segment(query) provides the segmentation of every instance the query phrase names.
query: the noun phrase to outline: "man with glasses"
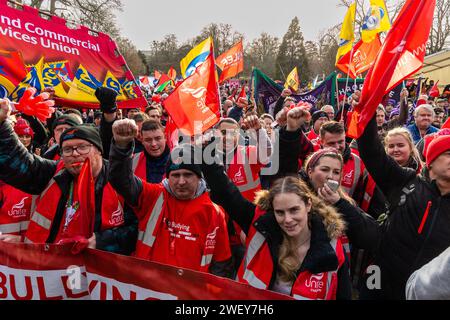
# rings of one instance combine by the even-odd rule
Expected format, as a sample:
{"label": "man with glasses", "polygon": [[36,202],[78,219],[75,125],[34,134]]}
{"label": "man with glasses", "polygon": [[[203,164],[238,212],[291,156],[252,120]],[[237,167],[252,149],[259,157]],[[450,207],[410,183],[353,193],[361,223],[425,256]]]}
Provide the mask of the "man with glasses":
{"label": "man with glasses", "polygon": [[94,195],[95,201],[94,232],[88,240],[89,247],[122,254],[130,254],[134,249],[137,237],[137,221],[132,212],[124,211],[123,202],[109,183],[107,172],[109,167],[108,162],[102,158],[103,148],[99,133],[95,127],[88,125],[79,125],[68,128],[60,136],[61,152],[61,159],[64,164],[64,169],[57,171],[58,162],[40,158],[28,152],[20,143],[10,124],[6,120],[12,111],[8,99],[0,99],[0,179],[22,191],[35,195],[40,195],[36,207],[32,211],[28,229],[23,239],[19,236],[14,240],[32,243],[59,243],[72,239],[78,235],[82,221],[80,206],[84,195],[78,192],[81,183],[79,175],[85,161],[89,158],[94,182]]}

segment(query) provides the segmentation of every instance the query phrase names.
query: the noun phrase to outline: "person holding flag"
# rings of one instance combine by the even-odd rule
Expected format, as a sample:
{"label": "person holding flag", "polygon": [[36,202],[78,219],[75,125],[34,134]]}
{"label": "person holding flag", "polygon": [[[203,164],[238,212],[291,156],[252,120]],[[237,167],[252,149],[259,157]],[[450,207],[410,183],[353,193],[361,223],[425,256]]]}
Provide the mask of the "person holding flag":
{"label": "person holding flag", "polygon": [[[62,243],[70,241],[86,241],[89,247],[122,254],[130,254],[134,249],[137,233],[137,223],[132,212],[123,212],[123,202],[109,183],[107,174],[108,162],[102,159],[103,148],[99,133],[94,127],[87,125],[74,126],[65,130],[60,137],[61,149],[61,159],[65,167],[58,172],[58,162],[44,159],[29,153],[20,143],[10,124],[6,121],[11,111],[10,101],[0,98],[0,179],[18,189],[33,195],[39,195],[39,199],[35,208],[31,214],[29,226],[22,240],[28,243]],[[91,177],[86,179],[80,177]]]}

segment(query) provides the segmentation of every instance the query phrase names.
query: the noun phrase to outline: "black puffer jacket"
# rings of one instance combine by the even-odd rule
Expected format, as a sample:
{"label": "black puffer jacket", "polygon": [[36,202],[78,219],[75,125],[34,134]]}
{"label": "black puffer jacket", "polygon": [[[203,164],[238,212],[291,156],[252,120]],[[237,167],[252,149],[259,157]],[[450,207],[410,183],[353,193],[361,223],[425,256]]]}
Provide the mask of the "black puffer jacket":
{"label": "black puffer jacket", "polygon": [[[65,210],[65,205],[68,199],[70,183],[74,178],[65,169],[55,174],[57,167],[57,161],[48,160],[32,154],[27,151],[23,146],[18,139],[9,123],[4,122],[0,124],[0,180],[18,189],[30,194],[38,195],[44,191],[50,180],[54,177],[61,190],[62,195],[58,202],[57,212],[51,226],[50,235],[46,243],[52,243],[57,235]],[[94,231],[96,235],[97,249],[124,254],[129,254],[133,251],[137,237],[137,220],[131,211],[125,211],[125,222],[123,226],[112,229],[101,231],[101,206],[104,186],[108,183],[108,176],[107,174],[109,166],[108,161],[103,160],[102,170],[97,178],[95,186],[95,193],[96,211]]]}
{"label": "black puffer jacket", "polygon": [[[375,118],[373,118],[366,128],[364,133],[358,140],[359,151],[368,171],[387,198],[391,206],[390,215],[387,221],[386,229],[381,239],[380,246],[374,264],[379,266],[381,270],[381,290],[368,290],[362,293],[363,297],[370,298],[397,299],[405,299],[405,287],[407,279],[413,272],[427,263],[450,246],[450,194],[442,195],[435,182],[422,175],[417,175],[414,169],[400,167],[391,157],[387,156],[381,142],[378,138]],[[428,207],[428,216],[425,214]],[[423,229],[419,229],[423,223]]]}

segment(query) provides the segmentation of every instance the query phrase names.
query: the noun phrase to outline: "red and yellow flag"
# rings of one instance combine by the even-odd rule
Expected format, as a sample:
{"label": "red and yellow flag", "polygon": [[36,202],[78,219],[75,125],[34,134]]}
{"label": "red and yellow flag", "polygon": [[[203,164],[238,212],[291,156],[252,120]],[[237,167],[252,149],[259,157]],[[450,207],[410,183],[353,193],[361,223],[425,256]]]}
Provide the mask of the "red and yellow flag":
{"label": "red and yellow flag", "polygon": [[[349,52],[340,58],[336,65],[336,67],[344,73],[349,75],[353,79],[357,78],[357,76],[368,70],[373,64],[381,48],[381,42],[378,34],[375,39],[369,43],[364,42],[361,40],[357,43],[353,49],[353,55]],[[351,55],[351,61],[349,60]]]}
{"label": "red and yellow flag", "polygon": [[364,131],[367,124],[372,118],[376,110],[384,95],[397,85],[404,79],[417,72],[422,66],[425,55],[426,47],[432,23],[436,0],[423,1],[407,0],[388,34],[379,54],[376,59],[365,80],[359,104],[355,108],[349,126],[347,134],[353,138],[358,138]]}
{"label": "red and yellow flag", "polygon": [[196,69],[194,73],[183,81],[172,93],[165,101],[165,108],[178,128],[186,134],[191,136],[198,133],[202,133],[216,124],[219,120],[220,101],[217,83],[215,76],[215,66],[214,59],[211,52],[206,60]]}
{"label": "red and yellow flag", "polygon": [[238,74],[244,70],[244,56],[242,40],[241,40],[230,49],[221,55],[216,59],[216,64],[222,71],[219,78],[219,83],[221,83],[227,79],[234,77]]}

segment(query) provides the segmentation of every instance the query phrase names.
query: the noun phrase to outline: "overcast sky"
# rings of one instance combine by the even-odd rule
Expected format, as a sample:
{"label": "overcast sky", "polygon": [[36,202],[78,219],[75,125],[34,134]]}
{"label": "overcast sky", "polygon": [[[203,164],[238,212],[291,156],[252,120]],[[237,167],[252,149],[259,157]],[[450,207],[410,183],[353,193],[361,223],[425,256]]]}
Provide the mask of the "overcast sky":
{"label": "overcast sky", "polygon": [[231,24],[234,30],[243,33],[247,42],[257,38],[263,32],[282,38],[294,16],[299,18],[301,29],[306,40],[315,40],[319,32],[343,21],[346,9],[342,7],[337,7],[338,0],[205,0],[122,0],[124,7],[123,12],[118,13],[118,21],[123,36],[128,38],[141,50],[148,50],[150,41],[162,39],[164,35],[172,33],[176,35],[180,43],[198,35],[203,27],[210,23],[226,23]]}

